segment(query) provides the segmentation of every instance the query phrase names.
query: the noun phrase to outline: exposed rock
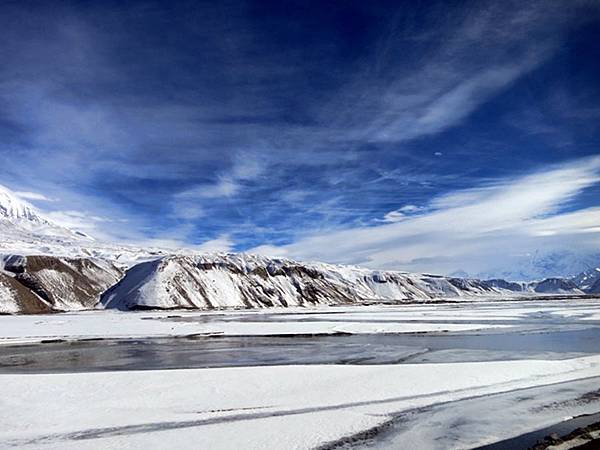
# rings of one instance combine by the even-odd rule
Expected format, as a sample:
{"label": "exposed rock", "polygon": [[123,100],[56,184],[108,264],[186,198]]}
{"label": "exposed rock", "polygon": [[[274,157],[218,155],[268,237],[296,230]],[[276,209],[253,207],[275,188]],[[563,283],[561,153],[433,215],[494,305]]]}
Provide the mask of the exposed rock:
{"label": "exposed rock", "polygon": [[46,313],[51,311],[51,306],[41,298],[8,274],[0,272],[0,314],[7,314],[22,313],[27,314]]}
{"label": "exposed rock", "polygon": [[37,298],[40,299],[54,311],[61,311],[85,309],[93,308],[98,302],[100,294],[120,279],[122,275],[122,271],[110,262],[95,259],[79,258],[67,258],[48,256],[19,256],[14,255],[4,258],[4,271],[11,274],[13,283],[17,283]]}
{"label": "exposed rock", "polygon": [[594,294],[600,294],[600,278],[596,280],[596,281],[587,291],[587,293]]}
{"label": "exposed rock", "polygon": [[494,287],[505,290],[516,292],[521,292],[527,289],[526,284],[517,282],[513,282],[507,281],[503,279],[490,279],[485,281],[489,286]]}
{"label": "exposed rock", "polygon": [[567,279],[559,278],[548,278],[539,282],[532,283],[533,289],[536,293],[578,293],[582,294],[583,292],[577,288],[574,282]]}
{"label": "exposed rock", "polygon": [[[594,267],[596,268],[589,269],[579,274],[571,279],[579,288],[585,292],[594,293],[598,293],[598,291],[593,291],[594,287],[600,280],[600,267]],[[600,288],[600,285],[597,286]]]}

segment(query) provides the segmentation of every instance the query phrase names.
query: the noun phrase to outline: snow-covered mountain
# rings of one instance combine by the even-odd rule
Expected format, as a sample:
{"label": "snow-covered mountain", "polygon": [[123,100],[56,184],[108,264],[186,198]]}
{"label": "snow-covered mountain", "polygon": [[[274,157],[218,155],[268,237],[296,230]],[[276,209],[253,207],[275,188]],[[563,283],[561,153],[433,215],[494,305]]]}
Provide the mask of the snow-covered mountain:
{"label": "snow-covered mountain", "polygon": [[426,301],[443,298],[494,296],[512,294],[516,292],[479,280],[465,279],[392,271],[375,271],[358,267],[313,263],[302,263],[287,259],[274,259],[256,255],[234,254],[210,254],[198,256],[171,256],[155,261],[139,264],[128,271],[125,277],[102,296],[101,303],[103,307],[123,310],[157,308],[166,309],[181,308],[204,309],[231,307],[250,307],[324,305],[356,303],[374,301]]}
{"label": "snow-covered mountain", "polygon": [[539,281],[523,282],[510,282],[503,279],[498,279],[482,280],[482,283],[499,289],[503,291],[528,293],[535,294],[585,294],[585,291],[577,286],[572,280],[561,278],[547,278]]}
{"label": "snow-covered mountain", "polygon": [[7,188],[0,184],[0,230],[3,234],[4,240],[14,239],[17,240],[22,237],[29,236],[36,236],[40,238],[50,236],[54,236],[68,239],[79,240],[91,240],[90,237],[59,225],[46,218],[32,205],[20,198]]}
{"label": "snow-covered mountain", "polygon": [[17,197],[14,193],[4,186],[0,185],[0,218],[17,222],[31,224],[50,225],[47,221],[40,216],[33,206]]}
{"label": "snow-covered mountain", "polygon": [[600,278],[598,278],[594,283],[594,284],[589,287],[586,292],[589,294],[600,294]]}
{"label": "snow-covered mountain", "polygon": [[101,241],[79,231],[70,229],[52,221],[32,205],[21,199],[6,187],[0,185],[0,254],[35,255],[51,255],[60,257],[81,258],[102,258],[116,262],[120,266],[129,267],[141,261],[145,261],[169,254],[169,250],[157,248],[142,248],[130,245]]}
{"label": "snow-covered mountain", "polygon": [[[508,282],[502,279],[485,280],[390,271],[378,271],[357,267],[304,262],[241,254],[199,254],[190,249],[178,251],[134,246],[100,241],[55,223],[6,188],[0,186],[0,313],[29,313],[85,309],[98,307],[122,309],[159,308],[163,309],[182,308],[206,309],[231,307],[238,308],[281,306],[325,305],[383,301],[393,302],[422,301],[444,298],[465,298],[560,293],[583,294],[579,286],[592,286],[594,273],[573,280],[554,278],[533,282]],[[123,278],[124,268],[129,269]]]}
{"label": "snow-covered mountain", "polygon": [[579,274],[571,279],[579,288],[585,291],[591,290],[600,280],[600,267],[595,267]]}
{"label": "snow-covered mountain", "polygon": [[[575,277],[582,273],[591,271],[600,266],[600,252],[596,251],[589,251],[585,253],[567,250],[559,251],[549,251],[539,250],[528,255],[518,258],[510,268],[504,267],[484,272],[470,273],[468,275],[476,278],[485,279],[490,279],[497,278],[515,281],[529,281],[540,280],[548,278],[568,278]],[[466,272],[462,276],[467,276]],[[577,281],[574,282],[579,285]]]}

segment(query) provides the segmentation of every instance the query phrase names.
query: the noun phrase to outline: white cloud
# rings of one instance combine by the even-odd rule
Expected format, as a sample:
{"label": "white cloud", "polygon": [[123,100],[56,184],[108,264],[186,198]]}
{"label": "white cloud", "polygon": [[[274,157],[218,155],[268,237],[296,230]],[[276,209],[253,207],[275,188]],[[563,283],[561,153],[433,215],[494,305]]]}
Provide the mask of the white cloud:
{"label": "white cloud", "polygon": [[[378,53],[373,66],[392,68],[397,75],[396,79],[386,78],[384,83],[371,72],[358,74],[355,83],[350,83],[344,95],[327,110],[329,114],[338,118],[336,134],[373,142],[402,142],[441,132],[458,125],[483,104],[506,89],[520,78],[540,66],[560,48],[562,26],[572,21],[572,16],[561,11],[560,3],[549,7],[543,2],[533,1],[510,8],[485,2],[468,10],[465,14],[448,21],[432,34],[423,37],[424,41],[431,40],[431,45],[414,64],[394,67],[389,52]],[[435,152],[435,156],[442,156],[441,152]],[[558,31],[548,34],[549,29]]]}
{"label": "white cloud", "polygon": [[236,155],[230,170],[224,174],[220,175],[214,183],[210,183],[200,184],[174,195],[173,200],[172,208],[176,217],[186,220],[193,220],[205,216],[205,209],[202,204],[205,200],[225,198],[233,197],[240,192],[241,184],[246,181],[255,179],[261,175],[265,169],[265,162],[254,153],[250,152],[241,152]]}
{"label": "white cloud", "polygon": [[[531,65],[524,65],[520,67],[496,67],[479,74],[472,75],[469,79],[458,81],[456,85],[442,86],[428,93],[429,98],[422,100],[420,105],[407,107],[407,98],[403,95],[397,95],[394,99],[390,99],[390,111],[398,111],[394,114],[387,114],[376,123],[372,131],[372,139],[378,141],[403,141],[439,132],[459,123],[493,94],[516,79],[528,69]],[[421,88],[422,93],[428,90]]]}
{"label": "white cloud", "polygon": [[[378,268],[387,268],[447,272],[462,268],[477,272],[505,263],[516,255],[539,248],[578,246],[596,248],[600,245],[600,208],[591,208],[561,214],[560,209],[585,189],[600,182],[600,156],[556,166],[516,179],[500,180],[493,184],[454,193],[434,200],[426,212],[389,223],[370,227],[360,227],[308,236],[289,245],[276,248],[267,246],[259,247],[252,251],[289,256],[306,260],[323,260],[336,263],[356,263]],[[392,218],[399,218],[401,213],[396,211]]]}
{"label": "white cloud", "polygon": [[407,216],[398,210],[394,210],[396,211],[391,211],[386,214],[385,215],[383,219],[384,223],[385,222],[391,223],[398,222],[405,219],[406,217]]}
{"label": "white cloud", "polygon": [[425,208],[410,204],[401,207],[396,210],[391,211],[384,215],[384,219],[380,220],[375,221],[391,223],[398,222],[404,220],[408,217],[424,210]]}
{"label": "white cloud", "polygon": [[279,193],[279,198],[285,202],[293,205],[302,204],[311,194],[312,193],[308,190],[291,189],[293,190],[284,190]]}
{"label": "white cloud", "polygon": [[52,198],[50,198],[40,193],[34,192],[22,191],[14,192],[14,194],[18,197],[22,199],[28,200],[39,201],[43,201],[52,202],[56,200]]}
{"label": "white cloud", "polygon": [[238,191],[240,187],[235,180],[227,177],[220,177],[216,183],[198,185],[175,195],[172,204],[172,209],[175,216],[185,220],[193,220],[205,216],[205,210],[203,206],[203,201],[209,199],[233,197]]}
{"label": "white cloud", "polygon": [[98,232],[98,224],[104,222],[109,222],[109,219],[84,212],[73,210],[67,210],[63,211],[55,211],[45,212],[43,215],[56,224],[75,230],[94,233]]}
{"label": "white cloud", "polygon": [[229,235],[223,234],[218,237],[218,238],[204,242],[195,248],[195,250],[203,252],[229,252],[233,250],[234,242],[230,239]]}
{"label": "white cloud", "polygon": [[182,196],[188,197],[209,198],[230,197],[236,194],[239,190],[239,186],[235,180],[225,177],[219,179],[216,183],[207,185],[201,185],[196,187],[191,190],[185,192]]}
{"label": "white cloud", "polygon": [[232,171],[232,178],[236,179],[245,180],[255,179],[265,171],[265,162],[261,160],[256,156],[248,153],[241,153],[237,155]]}
{"label": "white cloud", "polygon": [[423,210],[425,208],[416,205],[408,204],[398,209],[399,212],[410,214],[418,212]]}
{"label": "white cloud", "polygon": [[175,216],[182,219],[187,220],[193,220],[198,219],[204,216],[205,214],[204,208],[200,205],[190,200],[192,199],[177,199],[172,203],[172,208]]}

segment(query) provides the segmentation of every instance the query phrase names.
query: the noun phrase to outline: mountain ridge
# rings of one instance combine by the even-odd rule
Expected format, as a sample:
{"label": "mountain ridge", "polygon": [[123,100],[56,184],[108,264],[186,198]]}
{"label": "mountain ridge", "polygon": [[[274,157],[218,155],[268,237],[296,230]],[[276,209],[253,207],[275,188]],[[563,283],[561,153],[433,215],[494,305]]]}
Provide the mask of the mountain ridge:
{"label": "mountain ridge", "polygon": [[355,266],[330,264],[319,262],[300,262],[286,258],[277,258],[241,253],[201,253],[188,249],[176,250],[148,248],[98,241],[47,219],[34,207],[0,185],[0,309],[3,313],[66,311],[98,307],[128,310],[150,308],[164,309],[185,308],[191,309],[242,308],[281,306],[326,305],[384,301],[388,302],[431,301],[447,298],[455,299],[548,294],[583,294],[586,289],[600,289],[595,277],[600,278],[600,268],[570,279],[553,277],[531,282],[515,282],[502,279],[483,279],[367,269]]}

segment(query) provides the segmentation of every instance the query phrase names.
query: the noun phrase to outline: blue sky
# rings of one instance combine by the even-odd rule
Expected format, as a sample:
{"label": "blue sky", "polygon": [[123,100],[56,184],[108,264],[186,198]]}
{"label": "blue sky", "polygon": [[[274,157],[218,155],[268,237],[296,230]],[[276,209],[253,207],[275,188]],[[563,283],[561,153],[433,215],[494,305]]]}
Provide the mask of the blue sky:
{"label": "blue sky", "polygon": [[600,5],[595,1],[441,2],[289,1],[157,2],[7,2],[0,4],[0,183],[16,191],[57,220],[103,238],[214,250],[249,250],[263,253],[389,268],[450,272],[511,264],[514,259],[539,249],[600,250]]}

